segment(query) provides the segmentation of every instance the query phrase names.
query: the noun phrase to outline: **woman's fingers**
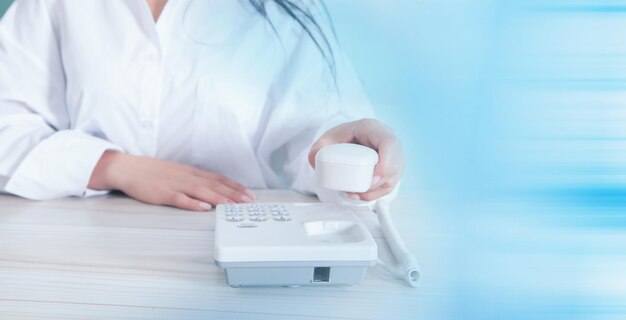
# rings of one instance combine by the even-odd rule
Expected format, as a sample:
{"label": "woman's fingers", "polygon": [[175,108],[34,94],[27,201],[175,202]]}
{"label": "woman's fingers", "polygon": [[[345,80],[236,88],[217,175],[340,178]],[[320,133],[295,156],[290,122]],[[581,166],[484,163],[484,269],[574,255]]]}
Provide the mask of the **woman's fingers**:
{"label": "woman's fingers", "polygon": [[240,197],[234,196],[231,198],[217,191],[216,184],[212,183],[210,187],[205,184],[192,185],[185,188],[184,192],[189,196],[208,203],[215,205],[232,202],[237,203],[241,202]]}
{"label": "woman's fingers", "polygon": [[188,186],[186,192],[189,196],[214,205],[231,202],[234,203],[248,203],[254,200],[246,194],[233,189],[219,181],[214,180],[212,181],[203,181],[197,184]]}
{"label": "woman's fingers", "polygon": [[390,177],[398,175],[402,175],[405,166],[405,162],[401,145],[399,141],[395,138],[391,138],[381,141],[378,147],[379,161],[374,170],[374,177],[381,177],[381,179],[375,187],[382,185]]}
{"label": "woman's fingers", "polygon": [[374,170],[371,189],[364,193],[353,193],[348,196],[355,199],[366,201],[372,201],[378,199],[387,195],[393,191],[404,171],[405,163],[401,145],[396,138],[381,139],[378,145],[379,161]]}
{"label": "woman's fingers", "polygon": [[192,198],[185,194],[181,192],[173,192],[170,196],[168,201],[164,204],[178,208],[191,211],[208,211],[213,207],[209,203]]}
{"label": "woman's fingers", "polygon": [[360,194],[359,195],[359,199],[365,201],[373,201],[381,198],[388,195],[392,192],[394,188],[392,187],[384,187],[375,190]]}
{"label": "woman's fingers", "polygon": [[309,162],[312,167],[315,168],[315,159],[317,152],[327,145],[341,143],[350,143],[354,142],[355,136],[355,132],[354,128],[356,121],[342,124],[329,130],[316,141],[311,148],[308,157]]}
{"label": "woman's fingers", "polygon": [[238,203],[250,203],[254,201],[254,196],[251,192],[244,188],[243,192],[238,189],[234,189],[231,185],[224,184],[220,181],[216,181],[212,189],[217,193],[229,199],[230,201]]}
{"label": "woman's fingers", "polygon": [[348,193],[348,197],[354,200],[372,201],[380,198],[385,196],[389,194],[394,190],[398,183],[400,175],[396,174],[396,175],[382,179],[381,179],[376,183],[374,178],[372,186],[367,192],[361,193]]}
{"label": "woman's fingers", "polygon": [[231,180],[227,177],[221,176],[217,181],[221,183],[230,190],[239,194],[243,194],[244,195],[240,198],[244,202],[252,202],[255,198],[256,200],[256,195],[249,189],[247,188],[243,185]]}
{"label": "woman's fingers", "polygon": [[185,192],[172,192],[169,197],[164,197],[168,200],[164,204],[176,207],[181,209],[193,211],[208,211],[214,206],[225,203],[232,202],[240,203],[243,202],[250,202],[253,200],[245,201],[247,196],[217,181],[213,181],[210,187],[200,184],[189,187]]}
{"label": "woman's fingers", "polygon": [[331,144],[336,143],[332,137],[327,134],[326,135],[316,141],[312,147],[310,153],[309,151],[308,159],[310,164],[314,169],[315,167],[315,159],[318,152],[324,147]]}
{"label": "woman's fingers", "polygon": [[222,175],[211,172],[204,171],[197,168],[194,172],[195,175],[209,181],[216,181],[224,185],[230,189],[224,191],[222,194],[230,198],[232,190],[242,195],[231,195],[235,198],[239,198],[246,197],[251,200],[247,201],[245,199],[237,202],[250,202],[256,199],[256,195],[250,190],[243,185],[232,180]]}
{"label": "woman's fingers", "polygon": [[370,191],[363,193],[349,193],[348,192],[347,197],[353,200],[369,201],[373,201],[381,198],[388,195],[389,194],[394,190],[394,187],[386,186],[381,188],[380,188]]}

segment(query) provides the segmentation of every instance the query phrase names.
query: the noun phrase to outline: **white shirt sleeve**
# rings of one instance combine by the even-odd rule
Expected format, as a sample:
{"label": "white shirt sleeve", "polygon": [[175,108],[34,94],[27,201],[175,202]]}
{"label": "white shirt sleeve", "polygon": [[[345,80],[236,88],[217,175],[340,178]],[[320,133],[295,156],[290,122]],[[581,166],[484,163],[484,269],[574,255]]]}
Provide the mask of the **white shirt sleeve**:
{"label": "white shirt sleeve", "polygon": [[105,150],[121,150],[116,146],[94,135],[98,133],[69,130],[71,122],[67,111],[65,91],[65,76],[54,22],[48,6],[55,1],[37,0],[17,0],[10,8],[0,22],[0,190],[31,199],[48,199],[69,196],[82,196],[91,193],[87,187],[92,171]]}

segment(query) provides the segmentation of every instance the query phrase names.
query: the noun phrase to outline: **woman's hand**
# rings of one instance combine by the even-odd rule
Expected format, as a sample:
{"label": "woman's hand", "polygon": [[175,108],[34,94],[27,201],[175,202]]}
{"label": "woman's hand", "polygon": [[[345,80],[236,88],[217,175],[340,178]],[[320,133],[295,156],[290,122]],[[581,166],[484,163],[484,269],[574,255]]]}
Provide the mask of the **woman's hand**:
{"label": "woman's hand", "polygon": [[314,144],[309,155],[309,162],[315,168],[315,156],[320,149],[327,145],[341,143],[354,143],[363,145],[372,148],[378,152],[379,156],[379,161],[375,168],[372,183],[372,187],[366,193],[348,193],[349,197],[356,200],[373,201],[391,193],[399,181],[403,173],[405,165],[405,159],[403,153],[401,144],[391,129],[379,121],[372,119],[365,119],[357,121],[343,124],[329,130]]}
{"label": "woman's hand", "polygon": [[146,203],[158,205],[167,205],[193,211],[206,211],[215,205],[228,202],[241,203],[252,202],[255,197],[253,193],[245,187],[221,175],[197,169],[190,166],[153,158],[133,156],[117,152],[108,152],[104,153],[93,172],[88,187],[95,190],[119,190],[131,197]]}

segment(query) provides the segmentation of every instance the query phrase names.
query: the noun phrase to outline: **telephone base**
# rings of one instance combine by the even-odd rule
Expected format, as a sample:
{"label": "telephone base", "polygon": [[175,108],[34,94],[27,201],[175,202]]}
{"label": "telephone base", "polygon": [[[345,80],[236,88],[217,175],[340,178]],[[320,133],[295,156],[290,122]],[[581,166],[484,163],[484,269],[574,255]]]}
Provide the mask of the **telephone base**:
{"label": "telephone base", "polygon": [[374,264],[368,261],[360,262],[334,262],[322,263],[292,262],[256,263],[252,262],[238,263],[222,263],[216,261],[217,265],[225,270],[228,285],[232,287],[248,287],[253,286],[272,287],[270,286],[283,287],[318,286],[335,286],[352,285],[361,283],[363,279],[368,267]]}
{"label": "telephone base", "polygon": [[357,215],[373,215],[369,209],[326,204],[269,203],[219,205],[216,210],[215,245],[214,259],[217,265],[225,270],[228,284],[232,286],[326,286],[349,285],[361,283],[367,268],[377,262],[377,248],[376,243],[361,220]]}

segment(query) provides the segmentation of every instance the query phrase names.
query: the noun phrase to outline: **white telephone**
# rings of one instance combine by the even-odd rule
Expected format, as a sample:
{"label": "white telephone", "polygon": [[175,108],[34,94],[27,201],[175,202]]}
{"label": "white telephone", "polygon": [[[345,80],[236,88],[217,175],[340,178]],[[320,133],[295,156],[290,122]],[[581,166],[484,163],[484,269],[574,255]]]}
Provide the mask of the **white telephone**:
{"label": "white telephone", "polygon": [[[358,216],[368,214],[370,209],[364,206],[336,205],[320,203],[267,203],[218,205],[216,212],[215,243],[215,260],[217,265],[225,270],[228,284],[232,286],[314,286],[359,284],[368,268],[380,262],[385,269],[403,278],[412,286],[418,286],[420,278],[420,271],[415,257],[409,253],[394,227],[389,214],[388,202],[378,200],[375,205],[381,228],[393,253],[403,270],[391,270],[378,260],[376,243]],[[353,144],[334,144],[321,149],[316,156],[316,182],[323,188],[348,192],[363,192],[369,190],[374,167],[378,161],[377,153],[369,148]]]}

